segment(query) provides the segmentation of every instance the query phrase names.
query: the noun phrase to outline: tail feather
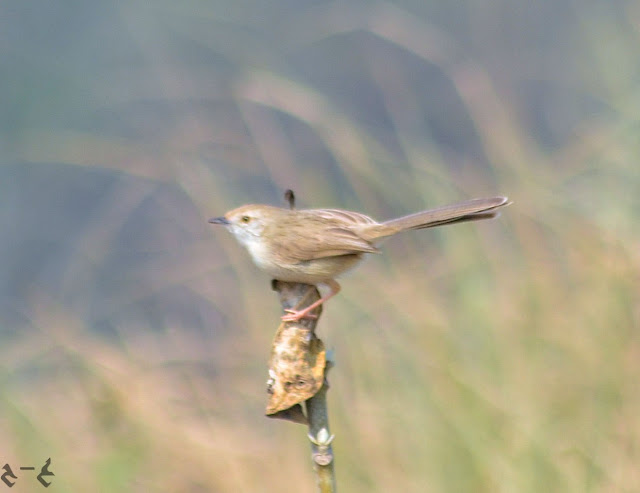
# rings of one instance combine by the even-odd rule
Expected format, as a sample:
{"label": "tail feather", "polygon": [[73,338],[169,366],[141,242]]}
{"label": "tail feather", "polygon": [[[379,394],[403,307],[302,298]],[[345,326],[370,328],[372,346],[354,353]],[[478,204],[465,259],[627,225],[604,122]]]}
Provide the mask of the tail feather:
{"label": "tail feather", "polygon": [[389,236],[402,231],[428,228],[448,224],[486,219],[495,217],[499,214],[495,209],[509,204],[507,197],[493,197],[489,198],[476,199],[461,203],[455,204],[420,212],[394,219],[389,220],[380,224],[380,228],[375,231],[375,239]]}

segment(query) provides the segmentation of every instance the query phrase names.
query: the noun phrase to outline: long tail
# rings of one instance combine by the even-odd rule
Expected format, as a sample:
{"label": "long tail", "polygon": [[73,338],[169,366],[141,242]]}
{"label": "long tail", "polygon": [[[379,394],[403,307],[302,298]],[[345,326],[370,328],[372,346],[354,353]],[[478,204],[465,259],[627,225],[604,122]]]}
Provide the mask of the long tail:
{"label": "long tail", "polygon": [[507,197],[494,197],[477,199],[420,212],[383,222],[374,233],[375,239],[382,238],[403,231],[427,228],[448,224],[493,218],[498,215],[497,209],[510,203]]}

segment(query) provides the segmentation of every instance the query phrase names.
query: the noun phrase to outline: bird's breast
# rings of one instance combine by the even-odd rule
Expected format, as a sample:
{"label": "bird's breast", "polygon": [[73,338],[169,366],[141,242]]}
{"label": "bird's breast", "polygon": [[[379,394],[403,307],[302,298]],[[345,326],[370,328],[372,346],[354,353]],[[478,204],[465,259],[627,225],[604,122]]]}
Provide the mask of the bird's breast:
{"label": "bird's breast", "polygon": [[298,282],[310,284],[316,284],[336,277],[355,266],[362,258],[362,254],[351,254],[336,256],[293,262],[280,259],[272,255],[255,255],[252,251],[252,256],[254,263],[272,277],[279,280],[291,282]]}

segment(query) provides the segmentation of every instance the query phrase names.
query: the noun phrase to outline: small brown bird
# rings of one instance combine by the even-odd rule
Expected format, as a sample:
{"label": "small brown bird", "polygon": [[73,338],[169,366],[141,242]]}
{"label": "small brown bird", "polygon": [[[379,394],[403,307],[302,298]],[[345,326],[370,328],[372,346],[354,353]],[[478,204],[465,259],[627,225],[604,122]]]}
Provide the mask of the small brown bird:
{"label": "small brown bird", "polygon": [[366,253],[380,253],[376,246],[383,239],[404,231],[420,229],[461,222],[493,218],[497,215],[496,209],[509,203],[507,197],[493,197],[477,199],[416,213],[380,223],[363,214],[335,209],[294,210],[264,205],[245,205],[228,212],[224,216],[210,219],[209,223],[225,225],[249,252],[255,264],[276,279],[287,282],[296,282],[314,285],[323,284],[330,288],[330,292],[319,300],[302,310],[291,310],[282,319],[286,321],[295,321],[307,316],[315,308],[339,292],[341,286],[334,280],[337,276],[356,265]]}

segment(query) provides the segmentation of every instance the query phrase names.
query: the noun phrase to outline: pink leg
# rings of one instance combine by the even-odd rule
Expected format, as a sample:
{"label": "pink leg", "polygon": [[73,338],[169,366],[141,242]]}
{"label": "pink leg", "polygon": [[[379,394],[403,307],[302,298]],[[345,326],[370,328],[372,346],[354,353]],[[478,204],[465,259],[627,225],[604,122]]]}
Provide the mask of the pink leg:
{"label": "pink leg", "polygon": [[314,317],[316,315],[310,315],[310,312],[337,294],[341,289],[340,285],[335,280],[329,280],[324,282],[330,289],[329,293],[323,297],[302,310],[286,310],[289,314],[282,316],[282,320],[290,322],[297,321],[303,318]]}

